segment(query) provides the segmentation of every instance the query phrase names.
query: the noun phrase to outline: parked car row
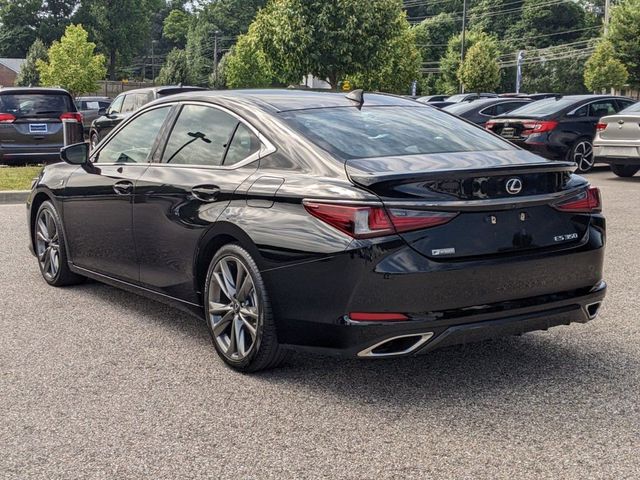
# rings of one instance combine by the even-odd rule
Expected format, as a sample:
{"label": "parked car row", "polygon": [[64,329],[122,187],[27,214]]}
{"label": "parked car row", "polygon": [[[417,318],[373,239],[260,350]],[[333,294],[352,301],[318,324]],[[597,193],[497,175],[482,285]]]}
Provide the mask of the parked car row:
{"label": "parked car row", "polygon": [[594,152],[593,141],[602,118],[615,114],[634,104],[634,100],[625,97],[602,95],[571,95],[540,100],[527,104],[508,113],[501,114],[485,123],[485,128],[491,131],[519,146],[552,160],[568,160],[576,163],[578,172],[585,173],[591,170],[598,159]]}

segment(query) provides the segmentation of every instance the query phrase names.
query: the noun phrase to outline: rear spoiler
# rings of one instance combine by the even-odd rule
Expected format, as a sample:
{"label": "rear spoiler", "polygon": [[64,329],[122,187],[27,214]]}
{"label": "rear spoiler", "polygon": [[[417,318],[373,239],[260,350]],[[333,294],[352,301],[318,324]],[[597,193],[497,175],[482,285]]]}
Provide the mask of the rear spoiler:
{"label": "rear spoiler", "polygon": [[455,175],[459,178],[475,177],[480,175],[493,176],[514,174],[512,175],[545,172],[573,172],[576,167],[574,162],[552,162],[536,164],[530,164],[499,166],[484,168],[470,169],[466,168],[454,169],[432,170],[413,171],[404,173],[389,173],[385,172],[381,173],[372,173],[362,171],[356,168],[351,167],[347,161],[346,166],[347,174],[352,181],[360,185],[367,187],[382,183],[391,183],[396,182],[409,183],[449,177]]}

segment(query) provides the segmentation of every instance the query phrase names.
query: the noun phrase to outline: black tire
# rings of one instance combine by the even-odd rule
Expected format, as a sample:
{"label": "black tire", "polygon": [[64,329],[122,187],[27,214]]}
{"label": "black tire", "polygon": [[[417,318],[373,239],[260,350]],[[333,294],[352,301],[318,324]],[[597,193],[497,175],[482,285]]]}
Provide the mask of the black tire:
{"label": "black tire", "polygon": [[100,141],[98,134],[96,132],[92,132],[90,135],[90,147],[91,151],[93,151]]}
{"label": "black tire", "polygon": [[[268,294],[256,263],[245,249],[235,244],[229,244],[224,246],[216,253],[211,262],[207,273],[204,299],[206,323],[215,348],[221,359],[229,366],[238,371],[248,373],[277,367],[286,359],[288,352],[280,347],[277,337],[275,323]],[[233,295],[227,296],[218,280],[223,274],[222,263],[227,266],[227,271],[231,271],[236,266],[234,278],[239,278],[237,273],[241,265],[249,275],[253,285],[243,296],[237,281],[232,285]],[[256,332],[247,339],[252,342],[246,352],[242,352],[242,358],[238,344],[238,340],[234,333],[237,329],[244,330],[244,335],[239,338],[245,348],[247,338],[246,319],[242,320],[242,308],[249,302],[248,297],[253,298],[251,307],[257,310],[255,324],[251,330]],[[212,312],[213,301],[223,310],[218,310],[219,316]],[[216,328],[228,323],[228,329],[214,331],[214,322]],[[233,316],[232,320],[224,322],[228,315]],[[232,345],[236,347],[235,358]],[[231,337],[236,337],[232,344]],[[230,343],[225,345],[225,340]]]}
{"label": "black tire", "polygon": [[595,163],[595,160],[593,154],[593,149],[592,140],[587,137],[583,137],[576,140],[576,141],[570,150],[567,155],[567,160],[575,162],[577,167],[575,171],[577,173],[587,173],[592,170]]}
{"label": "black tire", "polygon": [[613,173],[619,177],[625,178],[634,176],[640,170],[640,166],[632,165],[625,165],[613,164],[610,166]]}
{"label": "black tire", "polygon": [[[43,279],[51,286],[60,287],[78,284],[86,281],[85,277],[76,274],[70,270],[66,250],[66,241],[62,227],[62,222],[53,204],[49,201],[44,201],[38,209],[33,230],[34,244],[39,266]],[[41,222],[47,227],[47,232],[44,231]]]}

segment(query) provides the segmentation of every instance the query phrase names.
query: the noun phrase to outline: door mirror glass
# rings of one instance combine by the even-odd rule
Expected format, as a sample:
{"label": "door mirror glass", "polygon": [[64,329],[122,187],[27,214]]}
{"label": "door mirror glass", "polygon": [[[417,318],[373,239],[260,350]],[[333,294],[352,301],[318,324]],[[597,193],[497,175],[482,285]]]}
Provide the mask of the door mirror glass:
{"label": "door mirror glass", "polygon": [[78,143],[62,148],[60,155],[62,160],[72,165],[83,165],[89,162],[89,143]]}

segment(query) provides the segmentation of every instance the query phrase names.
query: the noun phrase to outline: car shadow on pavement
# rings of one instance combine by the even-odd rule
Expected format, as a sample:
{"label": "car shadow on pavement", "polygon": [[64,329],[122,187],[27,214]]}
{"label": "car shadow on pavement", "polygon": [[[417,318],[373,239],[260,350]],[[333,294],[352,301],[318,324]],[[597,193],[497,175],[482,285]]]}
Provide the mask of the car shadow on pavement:
{"label": "car shadow on pavement", "polygon": [[[280,368],[251,375],[258,382],[265,382],[292,391],[334,396],[361,404],[384,403],[395,406],[439,403],[450,401],[474,401],[491,395],[529,395],[533,397],[553,394],[554,402],[577,401],[591,393],[600,395],[609,388],[618,396],[632,395],[615,389],[615,385],[632,385],[637,382],[633,372],[640,370],[640,361],[622,351],[605,351],[597,349],[597,340],[583,331],[588,325],[561,326],[548,332],[539,332],[441,349],[422,356],[380,360],[351,360],[295,353]],[[211,360],[225,368],[213,352],[213,347],[204,321],[186,313],[134,294],[98,283],[89,283],[80,287],[85,295],[95,297],[96,301],[115,303],[139,322],[150,323],[190,337],[198,343],[198,351],[211,352]],[[238,374],[238,382],[246,378]]]}

